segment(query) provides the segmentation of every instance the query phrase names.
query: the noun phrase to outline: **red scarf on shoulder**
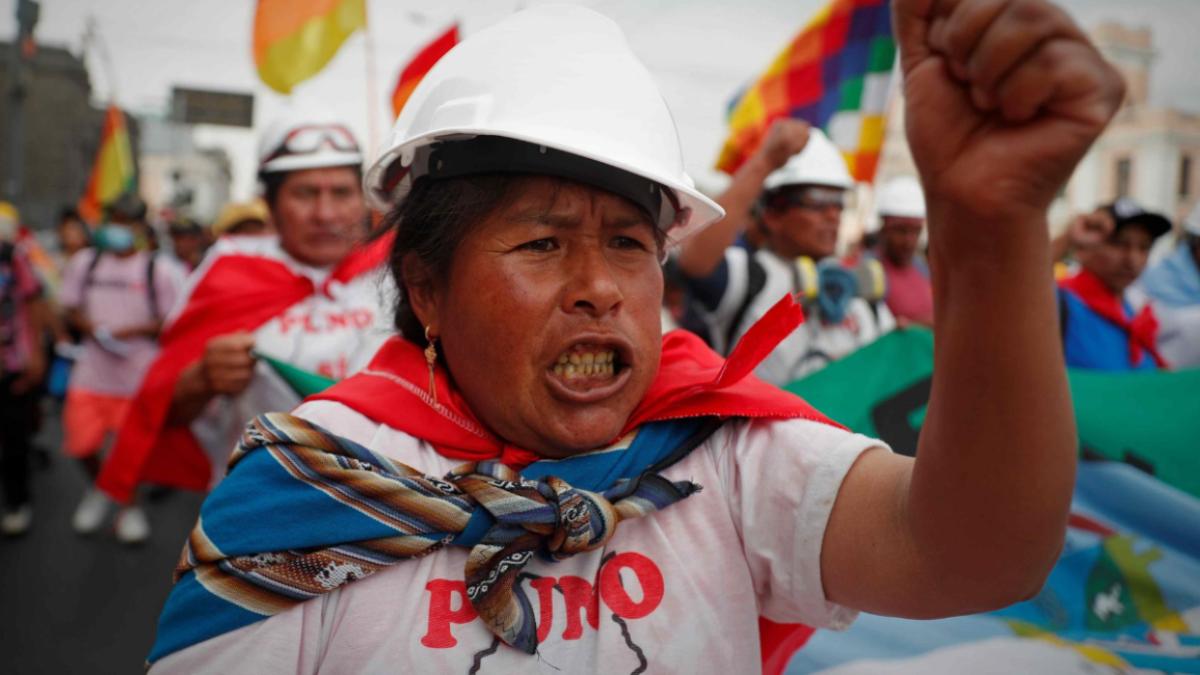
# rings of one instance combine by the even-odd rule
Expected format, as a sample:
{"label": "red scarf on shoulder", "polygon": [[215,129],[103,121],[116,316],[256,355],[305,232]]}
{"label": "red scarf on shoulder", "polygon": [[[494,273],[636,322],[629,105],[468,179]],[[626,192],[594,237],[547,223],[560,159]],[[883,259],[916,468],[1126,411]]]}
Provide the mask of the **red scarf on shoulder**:
{"label": "red scarf on shoulder", "polygon": [[1112,292],[1101,280],[1098,276],[1083,268],[1074,276],[1059,281],[1060,287],[1071,292],[1083,302],[1089,309],[1125,331],[1129,337],[1130,362],[1136,366],[1141,362],[1143,350],[1149,354],[1159,368],[1167,368],[1167,363],[1158,352],[1156,345],[1158,322],[1149,303],[1131,318],[1126,315],[1121,296]]}
{"label": "red scarf on shoulder", "polygon": [[[120,503],[129,503],[139,483],[152,483],[199,491],[208,490],[212,471],[210,460],[187,426],[168,426],[166,419],[175,387],[183,371],[203,356],[207,342],[214,337],[240,331],[253,331],[312,294],[322,292],[308,278],[293,271],[285,263],[258,255],[229,251],[214,260],[196,283],[179,314],[166,326],[159,339],[161,349],[141,383],[95,485]],[[350,252],[332,272],[328,281],[345,282],[377,268],[386,258],[393,237],[387,236]]]}
{"label": "red scarf on shoulder", "polygon": [[[801,418],[835,424],[800,398],[754,377],[751,370],[785,337],[803,323],[802,311],[790,296],[785,297],[749,330],[726,360],[712,351],[696,336],[686,331],[674,331],[664,336],[659,372],[617,438],[643,423],[688,417],[709,416],[772,419]],[[497,459],[518,469],[540,458],[528,451],[508,444],[488,431],[475,417],[442,368],[434,371],[438,397],[436,405],[428,392],[428,368],[420,347],[396,336],[383,345],[367,368],[309,399],[339,402],[376,421],[430,443],[442,456],[471,461]],[[764,674],[778,675],[811,635],[814,629],[800,624],[779,624],[760,617],[760,638]]]}

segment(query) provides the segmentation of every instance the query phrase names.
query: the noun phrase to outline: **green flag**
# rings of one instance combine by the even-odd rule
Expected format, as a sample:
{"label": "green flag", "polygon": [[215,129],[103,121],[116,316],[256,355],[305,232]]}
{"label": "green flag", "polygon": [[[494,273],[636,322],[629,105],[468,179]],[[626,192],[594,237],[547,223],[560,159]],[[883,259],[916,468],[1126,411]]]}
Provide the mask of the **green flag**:
{"label": "green flag", "polygon": [[262,354],[256,353],[257,358],[268,364],[295,392],[301,398],[323,391],[338,381],[315,373],[301,369],[295,366]]}
{"label": "green flag", "polygon": [[[1068,373],[1083,456],[1128,462],[1193,495],[1200,496],[1200,370],[1117,373],[1071,369]],[[928,400],[933,362],[933,335],[928,329],[910,328],[890,333],[870,345],[785,388],[800,395],[830,417],[856,431],[883,439],[898,452],[914,456],[918,434]]]}

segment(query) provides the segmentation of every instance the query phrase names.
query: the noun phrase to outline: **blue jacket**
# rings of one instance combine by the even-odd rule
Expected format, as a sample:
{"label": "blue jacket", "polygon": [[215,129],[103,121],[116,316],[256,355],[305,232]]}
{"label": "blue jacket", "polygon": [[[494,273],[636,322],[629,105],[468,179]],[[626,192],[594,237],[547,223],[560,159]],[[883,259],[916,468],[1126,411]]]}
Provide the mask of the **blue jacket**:
{"label": "blue jacket", "polygon": [[[1096,313],[1070,290],[1059,288],[1058,293],[1066,362],[1068,367],[1110,371],[1137,371],[1158,369],[1152,355],[1143,350],[1140,362],[1136,366],[1131,359],[1128,334],[1124,329]],[[1126,315],[1132,319],[1133,310],[1127,301],[1122,300],[1122,306]]]}

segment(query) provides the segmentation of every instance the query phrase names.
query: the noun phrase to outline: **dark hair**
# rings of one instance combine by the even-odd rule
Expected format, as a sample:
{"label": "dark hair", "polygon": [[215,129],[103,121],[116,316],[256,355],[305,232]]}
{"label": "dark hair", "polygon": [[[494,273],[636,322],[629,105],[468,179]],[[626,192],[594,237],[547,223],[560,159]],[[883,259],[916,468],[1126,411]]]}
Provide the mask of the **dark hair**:
{"label": "dark hair", "polygon": [[60,209],[58,220],[58,223],[61,224],[65,221],[77,221],[82,222],[83,220],[78,210],[71,206],[65,206]]}
{"label": "dark hair", "polygon": [[147,213],[147,208],[145,203],[135,191],[130,190],[123,193],[106,205],[107,219],[118,222],[133,223],[144,221]]}
{"label": "dark hair", "polygon": [[[292,171],[279,171],[264,173],[260,172],[258,177],[263,189],[263,198],[270,209],[274,209],[278,195],[286,178],[289,174],[305,169],[297,169]],[[314,168],[345,168],[354,170],[356,178],[356,183],[361,185],[362,180],[362,168],[357,165],[344,165],[346,166],[323,167]]]}
{"label": "dark hair", "polygon": [[[517,187],[531,174],[507,173],[494,173],[435,180],[428,177],[418,178],[405,199],[385,216],[377,236],[394,230],[395,237],[389,257],[389,268],[397,292],[394,325],[404,338],[420,346],[425,346],[424,327],[416,316],[405,292],[405,260],[416,261],[421,267],[420,273],[428,284],[443,284],[448,281],[455,252],[470,228],[504,206],[518,195]],[[546,202],[547,212],[558,199],[558,189],[575,182],[565,178],[555,178],[553,191]],[[665,244],[665,233],[652,225],[660,252]]]}
{"label": "dark hair", "polygon": [[405,260],[417,260],[430,283],[443,283],[448,279],[453,258],[459,244],[472,226],[485,218],[509,199],[517,174],[487,174],[434,181],[425,177],[417,179],[406,198],[385,216],[380,233],[395,231],[395,237],[389,257],[389,267],[397,292],[394,325],[404,338],[421,346],[425,346],[424,328],[415,314],[405,291]]}

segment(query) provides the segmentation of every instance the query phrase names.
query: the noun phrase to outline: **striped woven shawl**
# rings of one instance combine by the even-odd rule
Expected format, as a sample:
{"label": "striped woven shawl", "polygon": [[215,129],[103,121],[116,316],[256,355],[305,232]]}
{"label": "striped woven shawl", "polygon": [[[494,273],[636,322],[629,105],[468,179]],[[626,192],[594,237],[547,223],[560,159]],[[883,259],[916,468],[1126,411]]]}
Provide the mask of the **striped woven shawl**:
{"label": "striped woven shawl", "polygon": [[560,460],[539,460],[519,472],[494,460],[465,463],[441,478],[431,477],[294,416],[275,412],[252,420],[232,458],[229,475],[207,499],[176,570],[176,583],[164,608],[149,661],[263,619],[399,562],[454,545],[471,548],[464,571],[468,597],[486,626],[508,645],[533,654],[537,646],[535,614],[516,578],[534,554],[559,559],[604,545],[621,521],[659,510],[700,490],[693,482],[670,482],[657,473],[685,456],[720,425],[718,418],[706,417],[647,424],[608,449]]}

